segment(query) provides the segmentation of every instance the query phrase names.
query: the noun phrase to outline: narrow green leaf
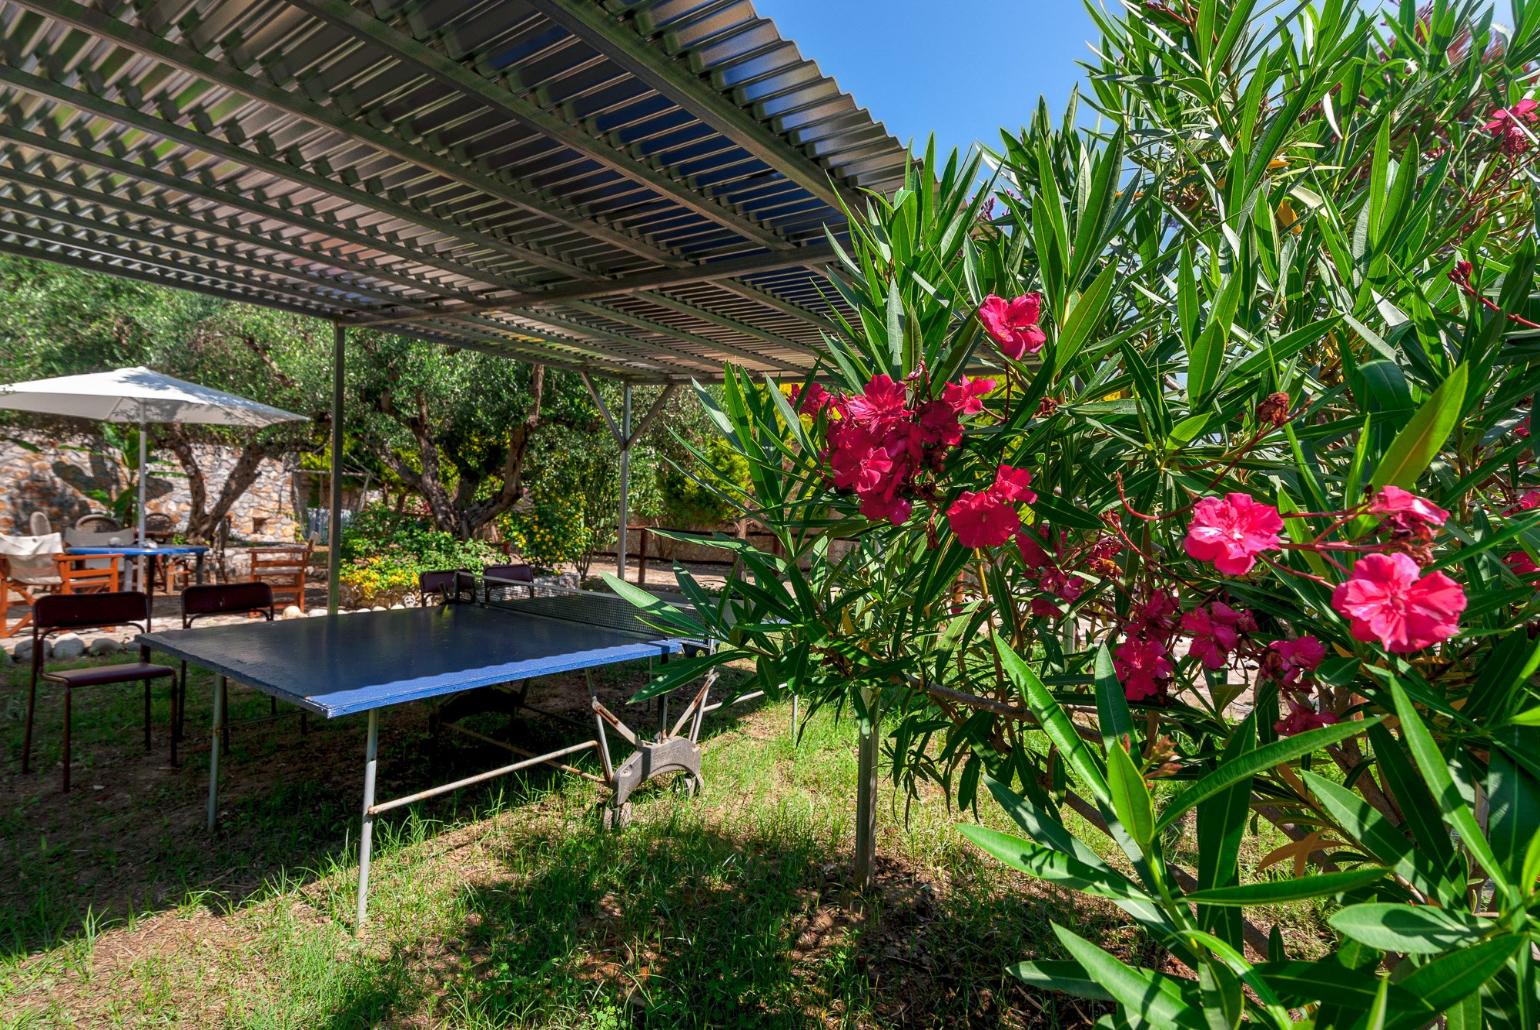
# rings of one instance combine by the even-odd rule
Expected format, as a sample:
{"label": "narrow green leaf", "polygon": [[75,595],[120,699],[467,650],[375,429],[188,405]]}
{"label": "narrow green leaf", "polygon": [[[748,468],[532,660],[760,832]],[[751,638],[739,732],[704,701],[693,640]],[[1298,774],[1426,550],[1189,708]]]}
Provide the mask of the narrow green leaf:
{"label": "narrow green leaf", "polygon": [[1416,969],[1397,983],[1397,987],[1422,1003],[1427,1011],[1420,1015],[1391,1021],[1392,1026],[1418,1026],[1475,993],[1504,967],[1518,949],[1528,944],[1525,937],[1516,934],[1498,937],[1442,956]]}
{"label": "narrow green leaf", "polygon": [[1303,878],[1206,889],[1183,895],[1182,900],[1214,905],[1231,906],[1247,906],[1285,903],[1310,898],[1334,895],[1375,882],[1387,874],[1388,870],[1381,868],[1360,869],[1318,874]]}
{"label": "narrow green leaf", "polygon": [[1455,947],[1476,943],[1490,930],[1493,924],[1464,913],[1422,905],[1387,902],[1372,902],[1348,906],[1328,916],[1328,923],[1343,936],[1381,951],[1392,951],[1413,954],[1438,954]]}
{"label": "narrow green leaf", "polygon": [[1125,1010],[1134,1025],[1196,1027],[1203,1026],[1199,1013],[1184,1001],[1172,985],[1157,979],[1151,972],[1129,966],[1085,939],[1055,923],[1053,928],[1060,941],[1093,980],[1102,985]]}
{"label": "narrow green leaf", "polygon": [[1107,752],[1108,764],[1107,768],[1112,807],[1124,828],[1147,854],[1154,835],[1154,818],[1151,798],[1145,781],[1122,744],[1114,743]]}
{"label": "narrow green leaf", "polygon": [[1095,659],[1094,674],[1097,697],[1098,723],[1104,750],[1109,751],[1118,745],[1119,740],[1131,737],[1132,725],[1125,692],[1116,675],[1110,651],[1104,641],[1098,647]]}
{"label": "narrow green leaf", "polygon": [[988,854],[1010,867],[1039,879],[1085,893],[1121,900],[1150,901],[1150,897],[1125,877],[1112,870],[1095,868],[1067,854],[1044,847],[1034,842],[984,826],[968,825],[959,827],[960,832]]}
{"label": "narrow green leaf", "polygon": [[1214,770],[1190,785],[1169,802],[1156,827],[1157,832],[1162,831],[1198,802],[1226,788],[1282,763],[1316,751],[1338,741],[1362,732],[1368,726],[1379,722],[1383,717],[1377,716],[1369,720],[1344,722],[1322,727],[1280,739],[1244,754],[1232,761],[1221,762]]}
{"label": "narrow green leaf", "polygon": [[1075,302],[1061,328],[1055,345],[1056,363],[1060,369],[1067,369],[1071,361],[1084,345],[1093,330],[1103,319],[1113,295],[1119,266],[1114,262],[1110,262]]}
{"label": "narrow green leaf", "polygon": [[1410,491],[1444,445],[1457,422],[1464,403],[1468,376],[1467,368],[1463,363],[1433,392],[1392,441],[1370,479],[1370,486],[1376,490],[1387,485],[1394,485]]}
{"label": "narrow green leaf", "polygon": [[1073,723],[1036,674],[1002,637],[997,636],[994,641],[1004,669],[1049,737],[1070,766],[1103,805],[1109,802],[1109,791],[1104,772],[1093,754],[1081,738]]}

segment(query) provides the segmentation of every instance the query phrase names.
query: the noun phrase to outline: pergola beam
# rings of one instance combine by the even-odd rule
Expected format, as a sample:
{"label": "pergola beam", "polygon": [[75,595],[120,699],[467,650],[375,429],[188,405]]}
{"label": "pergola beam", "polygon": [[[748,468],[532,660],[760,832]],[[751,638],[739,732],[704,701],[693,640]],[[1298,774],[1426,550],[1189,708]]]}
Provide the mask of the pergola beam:
{"label": "pergola beam", "polygon": [[366,119],[349,119],[296,92],[282,89],[188,48],[70,0],[8,0],[37,13],[90,32],[197,77],[319,126],[361,140],[378,151],[555,222],[566,228],[654,261],[675,262],[678,257],[633,234],[617,230],[587,213],[545,197],[539,187],[527,181],[505,181],[505,175],[475,165],[463,166],[370,126]]}
{"label": "pergola beam", "polygon": [[505,297],[452,307],[447,306],[434,312],[382,315],[366,314],[356,322],[361,325],[399,324],[421,318],[478,311],[514,310],[733,278],[737,276],[802,267],[817,268],[834,261],[833,250],[827,244],[805,247],[793,252],[718,261],[685,269],[669,269],[604,280],[595,280],[554,287],[536,292],[513,293]]}
{"label": "pergola beam", "polygon": [[649,188],[670,201],[771,249],[791,247],[792,243],[726,203],[679,181],[676,177],[597,138],[589,129],[574,125],[518,95],[516,81],[503,85],[342,0],[288,0],[291,6],[362,37],[445,85],[471,96],[556,141]]}
{"label": "pergola beam", "polygon": [[841,210],[841,194],[814,159],[679,65],[593,0],[527,0],[531,6],[581,39],[621,67],[720,132],[837,211]]}

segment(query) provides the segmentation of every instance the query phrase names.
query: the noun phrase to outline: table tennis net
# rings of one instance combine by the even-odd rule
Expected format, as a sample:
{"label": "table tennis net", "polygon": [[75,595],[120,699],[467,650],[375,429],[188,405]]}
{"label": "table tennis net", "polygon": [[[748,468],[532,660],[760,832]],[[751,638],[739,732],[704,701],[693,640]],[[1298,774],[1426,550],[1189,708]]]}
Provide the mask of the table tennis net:
{"label": "table tennis net", "polygon": [[585,591],[548,584],[461,573],[456,580],[453,596],[445,598],[461,603],[472,602],[507,611],[550,618],[587,626],[612,630],[652,640],[664,638],[670,634],[651,625],[633,604],[614,594]]}

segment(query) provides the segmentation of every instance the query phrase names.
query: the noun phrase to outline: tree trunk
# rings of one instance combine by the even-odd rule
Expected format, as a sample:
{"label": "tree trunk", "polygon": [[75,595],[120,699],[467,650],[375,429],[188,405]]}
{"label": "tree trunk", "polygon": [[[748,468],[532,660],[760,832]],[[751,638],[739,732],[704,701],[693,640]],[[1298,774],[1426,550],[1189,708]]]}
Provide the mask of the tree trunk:
{"label": "tree trunk", "polygon": [[543,365],[533,365],[531,409],[522,422],[511,429],[501,467],[502,487],[497,493],[481,501],[473,501],[482,481],[462,476],[452,494],[446,485],[442,460],[426,397],[420,394],[413,397],[410,410],[405,412],[391,393],[384,393],[375,403],[376,409],[406,429],[413,438],[420,467],[414,470],[390,448],[379,442],[370,446],[377,459],[399,478],[402,483],[425,500],[435,528],[468,540],[510,508],[524,495],[522,476],[524,462],[536,431],[540,428],[545,371]]}
{"label": "tree trunk", "polygon": [[262,461],[273,455],[272,447],[261,443],[251,443],[242,447],[234,465],[222,484],[213,504],[209,506],[207,477],[198,460],[194,443],[184,426],[174,424],[167,426],[168,444],[187,478],[190,504],[187,525],[184,532],[193,541],[208,542],[234,505],[256,481],[260,474]]}

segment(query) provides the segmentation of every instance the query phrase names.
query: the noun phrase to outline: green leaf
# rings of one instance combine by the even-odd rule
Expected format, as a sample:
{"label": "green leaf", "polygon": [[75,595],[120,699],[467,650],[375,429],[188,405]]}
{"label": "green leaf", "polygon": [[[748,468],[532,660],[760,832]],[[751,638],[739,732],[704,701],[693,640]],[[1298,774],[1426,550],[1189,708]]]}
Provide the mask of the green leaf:
{"label": "green leaf", "polygon": [[1382,951],[1392,951],[1413,954],[1439,954],[1452,948],[1477,942],[1493,927],[1491,923],[1466,914],[1425,905],[1374,902],[1348,906],[1332,914],[1327,922],[1343,936]]}
{"label": "green leaf", "polygon": [[1083,346],[1096,326],[1100,324],[1105,315],[1113,294],[1118,272],[1117,262],[1109,262],[1107,266],[1078,298],[1066,317],[1055,344],[1056,363],[1058,368],[1065,369]]}
{"label": "green leaf", "polygon": [[1277,904],[1341,893],[1378,881],[1389,872],[1380,867],[1317,874],[1304,878],[1205,889],[1183,895],[1181,900],[1221,906],[1243,906]]}
{"label": "green leaf", "polygon": [[1039,879],[1085,893],[1121,900],[1150,901],[1150,897],[1124,876],[1109,869],[1098,869],[1071,856],[1022,838],[983,826],[968,825],[959,827],[959,831],[988,854],[1010,867]]}
{"label": "green leaf", "polygon": [[1154,818],[1151,798],[1147,785],[1128,753],[1120,743],[1114,743],[1107,752],[1108,763],[1107,771],[1113,809],[1124,828],[1147,854],[1154,835]]}
{"label": "green leaf", "polygon": [[1491,850],[1486,837],[1471,810],[1460,794],[1450,773],[1448,763],[1434,741],[1398,679],[1393,678],[1390,685],[1397,714],[1401,721],[1403,737],[1446,823],[1459,832],[1463,844],[1503,892],[1512,892],[1504,876],[1504,870]]}
{"label": "green leaf", "polygon": [[1095,659],[1094,674],[1097,697],[1098,727],[1101,734],[1104,750],[1109,751],[1118,746],[1120,740],[1131,737],[1132,729],[1131,719],[1125,692],[1116,675],[1112,657],[1104,641],[1098,647]]}
{"label": "green leaf", "polygon": [[997,636],[994,641],[1004,669],[1053,743],[1060,751],[1068,764],[1104,805],[1109,802],[1109,788],[1103,771],[1093,754],[1081,738],[1073,723],[1036,674],[1002,637]]}
{"label": "green leaf", "polygon": [[1157,832],[1162,831],[1195,804],[1233,784],[1248,780],[1256,774],[1361,732],[1368,726],[1379,722],[1383,717],[1377,716],[1369,720],[1344,722],[1322,727],[1280,739],[1243,754],[1233,760],[1221,762],[1214,770],[1190,785],[1169,802],[1156,827]]}
{"label": "green leaf", "polygon": [[1469,372],[1463,363],[1435,390],[1394,438],[1382,457],[1370,480],[1371,487],[1376,490],[1387,485],[1394,485],[1410,491],[1444,445],[1457,422],[1464,403]]}
{"label": "green leaf", "polygon": [[1501,970],[1520,947],[1528,946],[1526,937],[1517,934],[1498,937],[1445,955],[1419,967],[1397,983],[1397,987],[1419,1001],[1427,1012],[1390,1021],[1391,1025],[1411,1027],[1423,1025],[1430,1018],[1457,1004],[1477,991]]}
{"label": "green leaf", "polygon": [[1053,990],[1079,997],[1102,1001],[1113,1001],[1113,996],[1095,980],[1088,976],[1080,963],[1066,960],[1039,960],[1022,962],[1007,967],[1007,972],[1015,976],[1030,987]]}
{"label": "green leaf", "polygon": [[1093,981],[1100,984],[1124,1009],[1131,1021],[1137,1025],[1196,1027],[1203,1026],[1198,1012],[1184,1001],[1173,985],[1148,971],[1129,966],[1090,942],[1055,923],[1053,928],[1060,941]]}

